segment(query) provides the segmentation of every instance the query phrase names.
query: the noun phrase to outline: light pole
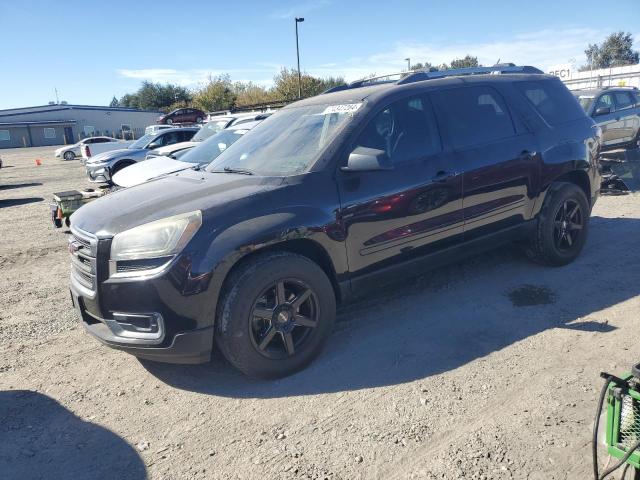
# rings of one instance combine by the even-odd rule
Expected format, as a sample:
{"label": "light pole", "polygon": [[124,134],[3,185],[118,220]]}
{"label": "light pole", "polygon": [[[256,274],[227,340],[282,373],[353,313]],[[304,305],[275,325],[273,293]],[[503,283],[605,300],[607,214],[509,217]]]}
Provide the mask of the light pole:
{"label": "light pole", "polygon": [[295,17],[295,21],[296,43],[297,62],[298,78],[298,98],[301,98],[301,82],[300,61],[299,51],[298,30],[298,23],[304,22],[304,17]]}
{"label": "light pole", "polygon": [[411,68],[410,58],[405,58],[405,61],[407,61],[407,69],[408,71],[412,69]]}

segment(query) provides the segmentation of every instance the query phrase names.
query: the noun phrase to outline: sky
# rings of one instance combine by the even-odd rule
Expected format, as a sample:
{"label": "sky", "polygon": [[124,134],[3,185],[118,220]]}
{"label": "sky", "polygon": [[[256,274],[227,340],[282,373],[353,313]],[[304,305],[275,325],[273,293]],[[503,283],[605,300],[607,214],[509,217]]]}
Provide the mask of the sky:
{"label": "sky", "polygon": [[195,89],[211,75],[228,73],[233,80],[249,80],[268,87],[281,67],[296,67],[294,16],[306,18],[299,26],[301,70],[317,76],[343,76],[349,81],[374,73],[381,75],[405,70],[407,61],[438,64],[469,55],[477,56],[481,64],[490,65],[498,60],[547,69],[551,65],[573,63],[578,66],[585,63],[584,50],[590,43],[599,43],[610,33],[621,30],[633,33],[636,49],[640,49],[640,0],[617,0],[603,12],[603,1],[581,0],[492,1],[456,0],[442,1],[419,0],[302,0],[298,1],[254,0],[218,1],[137,0],[100,2],[89,0],[0,0],[0,36],[4,48],[0,57],[0,109],[47,104],[56,98],[75,104],[107,105],[113,97],[136,91],[142,81],[169,82]]}

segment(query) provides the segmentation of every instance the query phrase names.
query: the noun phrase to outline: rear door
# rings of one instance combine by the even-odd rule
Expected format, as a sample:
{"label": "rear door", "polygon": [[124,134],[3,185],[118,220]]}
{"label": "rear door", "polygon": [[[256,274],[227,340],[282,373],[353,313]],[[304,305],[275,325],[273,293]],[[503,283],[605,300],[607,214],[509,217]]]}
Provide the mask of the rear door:
{"label": "rear door", "polygon": [[447,142],[452,145],[457,162],[463,172],[462,187],[464,195],[463,208],[465,240],[469,240],[519,224],[530,216],[535,198],[532,192],[537,184],[540,166],[536,138],[519,122],[515,122],[513,113],[502,96],[492,85],[474,85],[441,91],[435,94],[437,115]]}
{"label": "rear door", "polygon": [[[602,133],[602,146],[611,147],[621,143],[623,124],[619,120],[619,115],[616,111],[614,92],[605,92],[597,97],[594,102],[593,112],[592,117],[597,124],[601,127]],[[598,114],[598,110],[608,109],[608,113],[604,113]]]}
{"label": "rear door", "polygon": [[620,123],[618,139],[621,143],[629,143],[635,139],[640,128],[640,121],[639,110],[636,104],[636,100],[631,91],[615,91],[614,97],[616,108],[616,121]]}
{"label": "rear door", "polygon": [[385,151],[392,162],[392,170],[359,172],[338,171],[337,175],[341,204],[340,217],[343,222],[346,234],[345,240],[350,270],[355,277],[435,251],[461,240],[463,231],[461,177],[450,153],[443,150],[430,100],[426,95],[417,95],[393,102],[374,114],[349,148],[349,152],[358,147],[367,147]]}

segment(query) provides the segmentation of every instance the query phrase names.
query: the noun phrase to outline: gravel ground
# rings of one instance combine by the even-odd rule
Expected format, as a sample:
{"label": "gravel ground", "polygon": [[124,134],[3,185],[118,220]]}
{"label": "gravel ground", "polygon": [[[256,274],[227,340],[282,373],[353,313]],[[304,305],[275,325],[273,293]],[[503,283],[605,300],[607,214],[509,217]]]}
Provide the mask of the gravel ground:
{"label": "gravel ground", "polygon": [[336,330],[325,353],[306,371],[275,383],[247,380],[217,357],[207,366],[177,366],[147,363],[101,346],[82,332],[74,316],[67,291],[69,268],[65,229],[53,229],[46,206],[53,192],[85,186],[83,167],[76,161],[53,159],[51,147],[0,151],[5,164],[0,174],[0,478],[239,479],[390,479],[591,479],[590,436],[602,369],[620,374],[639,359],[640,265],[640,195],[601,198],[594,210],[589,242],[578,262],[563,268],[545,268],[530,263],[514,249],[504,249],[444,268],[341,309]]}

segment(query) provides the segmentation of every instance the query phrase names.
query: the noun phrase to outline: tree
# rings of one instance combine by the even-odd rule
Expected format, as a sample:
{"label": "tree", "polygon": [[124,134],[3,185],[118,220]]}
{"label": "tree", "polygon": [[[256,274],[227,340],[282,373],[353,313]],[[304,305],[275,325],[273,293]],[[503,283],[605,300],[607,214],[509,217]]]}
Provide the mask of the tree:
{"label": "tree", "polygon": [[216,77],[209,77],[208,82],[199,89],[195,94],[193,98],[194,105],[205,111],[211,111],[228,110],[234,105],[236,98],[229,75],[221,75]]}
{"label": "tree", "polygon": [[[298,98],[298,74],[297,70],[293,69],[282,68],[280,72],[274,77],[274,86],[272,89],[276,100],[294,100]],[[301,78],[301,83],[302,97],[304,98],[317,95],[328,89],[345,83],[344,78],[340,77],[333,77],[321,78],[315,77],[306,73],[302,73]]]}
{"label": "tree", "polygon": [[134,94],[126,94],[120,99],[119,104],[127,107],[143,109],[168,111],[173,104],[180,102],[186,105],[190,104],[192,100],[192,94],[185,88],[180,86],[169,84],[164,85],[147,81],[143,81],[141,86]]}
{"label": "tree", "polygon": [[244,106],[270,102],[279,99],[274,98],[274,94],[265,88],[252,82],[235,82],[233,87],[236,97],[236,106]]}
{"label": "tree", "polygon": [[461,59],[456,59],[452,60],[449,68],[452,69],[468,68],[472,67],[476,67],[480,66],[477,57],[467,55]]}
{"label": "tree", "polygon": [[438,67],[431,64],[431,63],[427,62],[421,63],[422,62],[417,62],[417,63],[411,66],[411,70],[426,70],[430,72],[437,71]]}
{"label": "tree", "polygon": [[115,95],[113,97],[109,105],[111,107],[117,107],[119,106],[119,102]]}
{"label": "tree", "polygon": [[621,31],[610,34],[600,45],[590,43],[585,52],[587,59],[587,65],[580,68],[581,71],[636,64],[640,62],[640,52],[633,50],[633,38],[631,34]]}

